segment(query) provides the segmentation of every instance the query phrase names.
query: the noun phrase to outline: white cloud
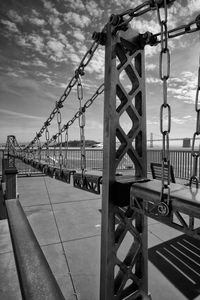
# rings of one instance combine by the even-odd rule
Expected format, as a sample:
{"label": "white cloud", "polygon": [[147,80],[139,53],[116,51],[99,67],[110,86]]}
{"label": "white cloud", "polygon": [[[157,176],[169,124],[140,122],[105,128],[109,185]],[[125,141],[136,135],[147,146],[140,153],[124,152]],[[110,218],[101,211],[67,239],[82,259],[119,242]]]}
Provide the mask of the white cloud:
{"label": "white cloud", "polygon": [[12,10],[9,10],[8,14],[11,19],[15,22],[19,23],[23,23],[23,18],[21,16],[20,17],[16,11],[11,9]]}
{"label": "white cloud", "polygon": [[181,72],[180,77],[182,79],[176,78],[178,77],[173,78],[173,76],[170,80],[170,82],[168,90],[173,96],[173,97],[181,100],[185,102],[186,103],[194,103],[196,95],[197,81],[197,75],[189,71],[183,71],[185,72]]}
{"label": "white cloud", "polygon": [[96,17],[101,17],[103,11],[98,7],[97,3],[92,0],[91,1],[87,1],[86,5],[86,9],[88,10],[89,15],[98,18]]}
{"label": "white cloud", "polygon": [[32,9],[32,13],[35,17],[39,17],[39,12],[34,9]]}
{"label": "white cloud", "polygon": [[71,25],[71,23],[79,27],[84,28],[84,27],[89,25],[90,23],[90,19],[86,16],[84,15],[80,15],[74,12],[69,12],[64,14],[64,20],[66,23],[70,23]]}
{"label": "white cloud", "polygon": [[45,8],[50,12],[55,15],[58,16],[59,14],[59,13],[56,8],[55,9],[50,1],[42,0],[43,3]]}
{"label": "white cloud", "polygon": [[185,123],[186,121],[186,120],[179,118],[175,117],[171,117],[171,121],[177,124],[180,124],[181,125]]}
{"label": "white cloud", "polygon": [[83,10],[85,7],[82,1],[80,0],[65,0],[66,4],[66,6],[70,5],[71,8],[76,9]]}
{"label": "white cloud", "polygon": [[44,39],[40,36],[37,34],[32,34],[28,36],[28,40],[35,46],[35,50],[41,53],[42,54],[43,54],[44,46]]}
{"label": "white cloud", "polygon": [[30,18],[28,20],[34,25],[41,26],[45,25],[46,21],[45,23],[45,20],[35,17]]}
{"label": "white cloud", "polygon": [[85,40],[85,36],[83,34],[80,30],[74,30],[73,35],[76,39],[80,41],[84,41]]}
{"label": "white cloud", "polygon": [[151,64],[146,63],[146,67],[145,65],[146,70],[154,70],[158,67],[154,64],[150,63]]}
{"label": "white cloud", "polygon": [[47,64],[39,59],[40,58],[35,58],[32,63],[32,65],[42,67],[47,67]]}
{"label": "white cloud", "polygon": [[64,50],[65,46],[59,41],[54,38],[51,38],[47,43],[48,48],[53,55],[58,58],[62,58],[64,54]]}
{"label": "white cloud", "polygon": [[1,23],[4,24],[9,31],[15,33],[19,33],[19,31],[15,23],[12,22],[7,20],[1,20]]}
{"label": "white cloud", "polygon": [[156,54],[159,53],[160,49],[159,46],[154,46],[146,45],[145,48],[145,54],[147,58],[151,57]]}
{"label": "white cloud", "polygon": [[76,53],[70,53],[66,56],[72,61],[73,65],[77,66],[80,62],[81,59],[80,58]]}
{"label": "white cloud", "polygon": [[60,19],[61,18],[59,18],[56,16],[52,16],[54,15],[50,16],[49,15],[48,22],[52,27],[54,30],[54,31],[58,31],[58,29],[62,23]]}
{"label": "white cloud", "polygon": [[29,41],[28,41],[26,37],[18,36],[16,40],[16,42],[19,46],[26,47],[31,47],[31,45]]}
{"label": "white cloud", "polygon": [[161,80],[158,78],[151,77],[147,77],[146,80],[147,83],[160,84],[161,84]]}
{"label": "white cloud", "polygon": [[26,114],[14,112],[9,110],[4,109],[0,109],[0,113],[1,113],[13,116],[22,118],[35,119],[41,119],[40,117]]}
{"label": "white cloud", "polygon": [[95,53],[95,54],[92,58],[90,62],[87,66],[87,72],[91,73],[95,72],[99,74],[101,76],[98,78],[103,78],[104,74],[104,61],[105,53],[103,49],[99,48],[98,48]]}

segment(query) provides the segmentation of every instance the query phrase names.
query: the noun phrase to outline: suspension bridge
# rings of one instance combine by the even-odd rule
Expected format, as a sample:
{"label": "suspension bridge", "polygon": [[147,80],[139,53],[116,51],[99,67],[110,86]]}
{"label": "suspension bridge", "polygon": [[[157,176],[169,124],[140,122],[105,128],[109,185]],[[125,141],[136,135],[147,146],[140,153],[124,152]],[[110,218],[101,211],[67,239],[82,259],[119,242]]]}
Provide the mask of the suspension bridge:
{"label": "suspension bridge", "polygon": [[[200,85],[200,65],[198,69],[198,79],[196,91],[194,110],[196,114],[196,130],[193,135],[191,151],[183,161],[184,166],[189,166],[187,184],[171,183],[170,172],[172,161],[169,148],[169,139],[171,128],[171,107],[168,101],[167,92],[170,75],[170,59],[171,55],[169,39],[200,31],[200,15],[188,23],[172,29],[168,30],[168,7],[173,5],[174,0],[163,1],[149,0],[134,8],[117,15],[112,15],[101,32],[94,32],[92,45],[86,52],[60,98],[36,135],[25,147],[21,147],[13,134],[8,136],[2,160],[1,205],[2,219],[7,217],[20,288],[17,297],[24,299],[53,299],[85,299],[113,300],[118,299],[151,299],[151,286],[154,290],[155,299],[184,299],[193,299],[199,295],[199,266],[193,256],[198,256],[199,246],[200,195],[198,190],[199,182],[199,153],[196,149],[196,142],[200,133],[199,95]],[[162,148],[160,157],[161,169],[161,180],[151,179],[147,173],[147,166],[145,92],[145,54],[144,50],[146,45],[160,47],[159,58],[159,73],[162,84],[163,101],[160,107],[160,130],[162,137]],[[104,117],[103,164],[101,169],[93,170],[88,169],[85,131],[87,111],[104,92]],[[87,72],[87,67],[100,46],[105,47],[105,78],[90,98],[85,103],[83,98],[84,91],[83,78]],[[127,40],[125,34],[130,22],[135,18],[156,11],[161,32],[154,34],[149,32],[136,34]],[[70,128],[78,121],[80,136],[80,163],[77,168],[69,168],[70,152],[68,145]],[[67,123],[63,124],[62,109],[74,87],[76,87],[79,104],[77,111]],[[38,170],[41,177],[21,179],[16,177],[18,172],[16,166],[19,161]],[[158,228],[164,224],[171,228],[175,238],[168,245],[164,230],[159,231],[157,237],[151,234],[151,221],[148,233],[147,218],[151,218]],[[176,286],[170,285],[166,295],[159,287],[162,282],[162,276],[156,272],[154,268],[159,268],[159,263],[164,265],[163,274],[172,282],[169,272],[176,277]],[[149,252],[152,263],[148,287],[148,248],[147,240],[149,234],[151,243],[157,248]],[[132,122],[128,131],[123,128],[120,119],[123,114],[128,115]],[[34,232],[31,227],[31,215],[28,222],[26,217],[39,207],[41,211],[36,216]],[[128,93],[120,76],[121,72],[125,72],[131,83],[131,89]],[[131,169],[119,171],[120,163],[128,158],[132,163]],[[57,133],[50,136],[50,129],[54,119],[57,124]],[[67,277],[62,277],[63,283],[59,280],[59,275],[67,271]],[[57,257],[47,252],[54,248],[57,252]],[[178,230],[184,234],[181,238],[174,230]],[[48,258],[54,268],[54,273],[49,266]],[[165,243],[161,247],[158,242]],[[34,203],[39,204],[34,209]],[[46,234],[44,229],[47,224]]]}

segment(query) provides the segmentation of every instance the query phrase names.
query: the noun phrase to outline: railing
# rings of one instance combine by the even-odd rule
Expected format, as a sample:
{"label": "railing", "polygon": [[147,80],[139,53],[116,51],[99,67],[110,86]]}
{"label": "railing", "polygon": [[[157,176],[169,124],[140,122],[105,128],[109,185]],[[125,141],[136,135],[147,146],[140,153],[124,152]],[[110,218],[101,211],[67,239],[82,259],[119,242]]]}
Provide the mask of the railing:
{"label": "railing", "polygon": [[[190,177],[190,172],[192,160],[191,151],[187,150],[177,149],[179,150],[170,150],[170,161],[174,168],[174,173],[176,178],[187,179],[187,181]],[[86,167],[88,170],[92,169],[103,170],[103,149],[89,148],[86,151]],[[62,154],[64,158],[67,153],[67,169],[73,169],[78,170],[81,168],[80,153],[80,148],[70,148],[66,154],[66,149],[63,149]],[[150,162],[161,162],[161,158],[162,152],[160,149],[148,149],[147,154],[147,169],[150,173]],[[16,162],[16,167],[18,170],[19,174],[33,174],[38,172],[35,168],[22,162],[21,160],[17,159]],[[127,154],[125,155],[119,165],[119,170],[134,169],[133,163]],[[49,148],[50,163],[54,165],[54,150]],[[59,149],[56,149],[55,154],[55,165],[59,166],[58,165],[59,155]],[[1,159],[3,155],[3,150],[0,150],[0,175],[2,168]],[[41,159],[45,161],[45,151],[43,150],[41,154]],[[198,166],[198,173],[200,176],[200,166]]]}

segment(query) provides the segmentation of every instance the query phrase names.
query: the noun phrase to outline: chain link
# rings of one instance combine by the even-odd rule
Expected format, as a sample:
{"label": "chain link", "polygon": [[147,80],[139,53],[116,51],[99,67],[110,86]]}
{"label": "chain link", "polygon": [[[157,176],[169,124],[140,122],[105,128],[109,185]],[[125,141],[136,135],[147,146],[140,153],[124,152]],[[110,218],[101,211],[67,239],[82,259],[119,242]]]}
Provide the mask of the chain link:
{"label": "chain link", "polygon": [[38,156],[37,158],[40,163],[41,160],[41,145],[40,136],[41,138],[40,134],[38,134],[36,133],[37,140],[37,144]]}
{"label": "chain link", "polygon": [[64,163],[64,167],[67,168],[68,168],[68,143],[69,139],[68,128],[67,126],[65,133],[65,152]]}
{"label": "chain link", "polygon": [[[46,121],[40,130],[39,133],[42,137],[42,135],[46,129],[46,127],[50,125],[52,123],[51,122],[57,113],[59,109],[59,108],[63,107],[63,103],[69,95],[72,89],[77,83],[77,81],[80,75],[82,76],[84,75],[86,66],[88,65],[92,58],[99,45],[99,41],[94,41],[90,47],[85,54],[78,67],[75,72],[75,74],[71,79],[59,100],[56,104],[55,107]],[[32,143],[35,144],[37,141],[37,136],[22,150],[28,150],[26,149],[30,148]]]}
{"label": "chain link", "polygon": [[45,132],[46,143],[43,145],[46,146],[45,157],[48,164],[49,164],[50,157],[49,156],[49,132],[48,127],[46,127]]}
{"label": "chain link", "polygon": [[85,142],[85,134],[84,130],[85,124],[85,108],[84,110],[82,106],[83,96],[83,88],[81,78],[79,74],[77,82],[77,97],[79,101],[79,113],[76,114],[75,117],[78,117],[80,132],[80,144],[81,160],[81,164],[82,176],[85,172],[86,166],[86,161]]}
{"label": "chain link", "polygon": [[61,119],[62,121],[61,116],[60,107],[61,107],[64,105],[60,106],[59,104],[59,107],[57,111],[57,115],[58,131],[57,141],[59,148],[59,166],[61,170],[63,162],[62,147],[62,139],[61,124]]}
{"label": "chain link", "polygon": [[196,184],[196,188],[198,188],[199,180],[198,175],[197,177],[198,164],[200,153],[200,146],[198,151],[197,153],[195,149],[196,147],[196,142],[197,138],[200,134],[200,109],[199,105],[200,99],[199,101],[200,82],[200,55],[199,57],[198,78],[197,85],[195,101],[195,109],[197,117],[196,118],[196,130],[194,134],[193,133],[192,148],[192,158],[193,162],[191,170],[190,186],[191,188],[192,183],[194,183]]}
{"label": "chain link", "polygon": [[[170,162],[169,139],[169,135],[171,128],[171,109],[168,103],[167,94],[167,81],[170,75],[170,54],[168,46],[168,29],[167,24],[168,14],[167,1],[165,0],[163,9],[157,5],[157,11],[158,21],[160,25],[161,31],[161,46],[159,62],[159,72],[160,78],[163,83],[163,102],[160,108],[160,131],[162,135],[162,185],[161,189],[160,198],[161,202],[165,202],[169,205],[170,195]],[[163,175],[165,174],[164,170],[167,165],[167,178]],[[167,199],[164,200],[164,195],[165,191],[167,195]],[[161,8],[163,11],[163,18],[161,15]],[[165,119],[167,124],[164,126]]]}
{"label": "chain link", "polygon": [[[83,107],[76,112],[72,119],[69,120],[61,129],[61,133],[67,132],[65,131],[81,116],[84,111],[85,113],[87,109],[92,105],[96,98],[104,92],[104,84],[101,84],[96,91],[92,96],[91,98],[86,101]],[[58,137],[59,133],[55,134],[49,141],[49,145],[54,141],[54,137],[56,136],[56,138]],[[43,144],[42,148],[46,146],[46,142],[45,144]]]}

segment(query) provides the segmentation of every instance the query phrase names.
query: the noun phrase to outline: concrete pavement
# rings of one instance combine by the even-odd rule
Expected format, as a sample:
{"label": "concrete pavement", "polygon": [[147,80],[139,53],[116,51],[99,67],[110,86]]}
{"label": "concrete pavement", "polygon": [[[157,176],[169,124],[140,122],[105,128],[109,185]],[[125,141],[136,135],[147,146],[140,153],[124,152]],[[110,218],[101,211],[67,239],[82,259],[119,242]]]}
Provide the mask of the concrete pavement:
{"label": "concrete pavement", "polygon": [[[49,177],[44,176],[42,177],[24,177],[18,178],[18,191],[20,200],[29,221],[64,295],[67,300],[99,300],[100,248],[101,218],[101,197],[75,188],[73,186]],[[21,300],[21,296],[16,272],[7,222],[7,220],[0,221],[0,299],[5,300]],[[158,270],[155,265],[149,262],[149,290],[154,300],[168,300],[174,299],[179,300],[188,299],[176,285],[167,280],[163,273]],[[181,235],[181,233],[149,218],[148,237],[149,248]],[[192,299],[200,299],[198,295]]]}

